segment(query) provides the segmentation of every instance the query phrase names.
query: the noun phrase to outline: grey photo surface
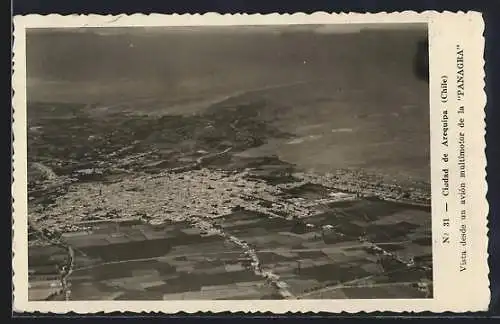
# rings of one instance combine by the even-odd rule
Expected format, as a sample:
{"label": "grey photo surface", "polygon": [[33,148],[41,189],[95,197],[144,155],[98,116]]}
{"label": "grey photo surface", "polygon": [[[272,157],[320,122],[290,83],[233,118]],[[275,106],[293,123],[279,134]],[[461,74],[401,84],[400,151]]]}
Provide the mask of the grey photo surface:
{"label": "grey photo surface", "polygon": [[433,298],[431,213],[429,104],[427,24],[335,25],[57,28],[29,29],[26,35],[27,92],[29,300],[196,300]]}

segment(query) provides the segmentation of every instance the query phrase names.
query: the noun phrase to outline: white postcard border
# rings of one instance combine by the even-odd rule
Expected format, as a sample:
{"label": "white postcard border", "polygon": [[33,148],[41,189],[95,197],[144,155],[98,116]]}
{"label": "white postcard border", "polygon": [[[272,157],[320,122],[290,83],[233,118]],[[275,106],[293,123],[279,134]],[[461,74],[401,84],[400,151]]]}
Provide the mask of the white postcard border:
{"label": "white postcard border", "polygon": [[[366,14],[351,13],[331,14],[320,12],[309,14],[246,14],[224,15],[213,13],[190,15],[179,15],[141,14],[112,16],[88,15],[31,15],[14,17],[13,128],[13,260],[14,310],[20,312],[40,312],[63,313],[72,311],[78,313],[111,312],[115,311],[175,313],[180,312],[271,312],[275,313],[298,312],[368,312],[379,311],[412,312],[430,311],[435,312],[451,311],[456,312],[485,310],[489,302],[489,289],[487,257],[487,223],[488,205],[486,200],[484,122],[484,107],[487,99],[484,93],[483,22],[480,14],[473,12],[461,13],[427,11],[422,13],[409,12]],[[314,24],[353,24],[357,23],[427,23],[429,27],[430,57],[431,139],[433,241],[434,297],[430,299],[359,299],[337,300],[295,300],[195,301],[70,301],[64,302],[28,301],[27,232],[27,174],[25,29],[30,28],[110,27],[143,26],[200,26]],[[468,197],[468,214],[474,214],[467,219],[469,244],[468,273],[457,272],[458,237],[460,233],[452,225],[449,229],[443,228],[442,216],[444,211],[440,179],[442,147],[441,149],[440,76],[446,74],[455,79],[455,47],[459,43],[467,54],[464,59],[467,91],[465,97],[467,128],[465,139],[467,151],[468,175],[466,180]],[[441,242],[444,231],[449,231],[453,244],[445,247]],[[450,147],[456,144],[457,128],[450,126]],[[448,210],[458,211],[456,199],[448,204]],[[455,114],[450,112],[450,123],[457,122]],[[450,165],[450,174],[457,171],[458,165]]]}

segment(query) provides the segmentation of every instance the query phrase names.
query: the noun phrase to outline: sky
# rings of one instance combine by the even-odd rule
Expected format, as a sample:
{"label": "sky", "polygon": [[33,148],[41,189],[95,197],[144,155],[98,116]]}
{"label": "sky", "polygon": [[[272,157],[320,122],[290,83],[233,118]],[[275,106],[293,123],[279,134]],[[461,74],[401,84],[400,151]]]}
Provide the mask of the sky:
{"label": "sky", "polygon": [[[114,100],[118,97],[128,98],[148,96],[181,96],[212,91],[234,91],[285,82],[297,82],[319,78],[331,78],[332,74],[342,74],[345,78],[370,77],[370,71],[382,69],[396,77],[402,73],[411,76],[412,70],[411,57],[418,40],[426,37],[426,25],[397,25],[393,24],[357,25],[345,25],[240,26],[236,27],[116,28],[45,29],[27,30],[27,61],[28,99],[58,101],[91,101]],[[370,31],[363,34],[360,30]]]}

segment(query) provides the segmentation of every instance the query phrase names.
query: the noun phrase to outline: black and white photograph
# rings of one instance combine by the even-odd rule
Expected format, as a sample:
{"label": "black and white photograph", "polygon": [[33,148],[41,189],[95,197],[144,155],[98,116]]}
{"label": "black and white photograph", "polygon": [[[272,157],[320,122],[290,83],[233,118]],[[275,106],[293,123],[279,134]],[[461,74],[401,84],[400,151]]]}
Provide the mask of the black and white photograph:
{"label": "black and white photograph", "polygon": [[428,25],[424,24],[380,24],[132,27],[35,28],[26,30],[27,153],[29,301],[151,300],[410,299],[433,298],[430,161]]}

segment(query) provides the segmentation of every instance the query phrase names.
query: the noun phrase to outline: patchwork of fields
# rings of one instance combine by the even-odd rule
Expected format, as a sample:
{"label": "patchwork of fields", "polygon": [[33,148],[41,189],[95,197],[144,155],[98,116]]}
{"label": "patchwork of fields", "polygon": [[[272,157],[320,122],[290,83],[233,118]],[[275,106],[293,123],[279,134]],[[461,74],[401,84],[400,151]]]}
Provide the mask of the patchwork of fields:
{"label": "patchwork of fields", "polygon": [[[269,270],[278,276],[295,298],[399,298],[403,295],[409,298],[425,298],[432,293],[431,286],[425,286],[432,282],[430,239],[425,208],[381,201],[357,200],[323,205],[324,212],[300,221],[268,216],[249,211],[241,210],[215,220],[215,226],[245,242],[255,250],[263,271]],[[74,269],[70,277],[71,300],[96,300],[119,299],[129,300],[186,299],[252,299],[281,298],[274,286],[252,271],[251,260],[238,245],[216,234],[206,233],[186,222],[155,225],[127,222],[104,222],[93,224],[88,231],[63,234],[64,240],[75,249]],[[35,274],[47,268],[45,255],[50,254],[53,261],[64,257],[64,251],[48,247],[35,247],[30,250],[30,268],[34,273],[30,281],[35,288],[45,277]],[[53,287],[37,288],[44,289],[48,295]]]}

